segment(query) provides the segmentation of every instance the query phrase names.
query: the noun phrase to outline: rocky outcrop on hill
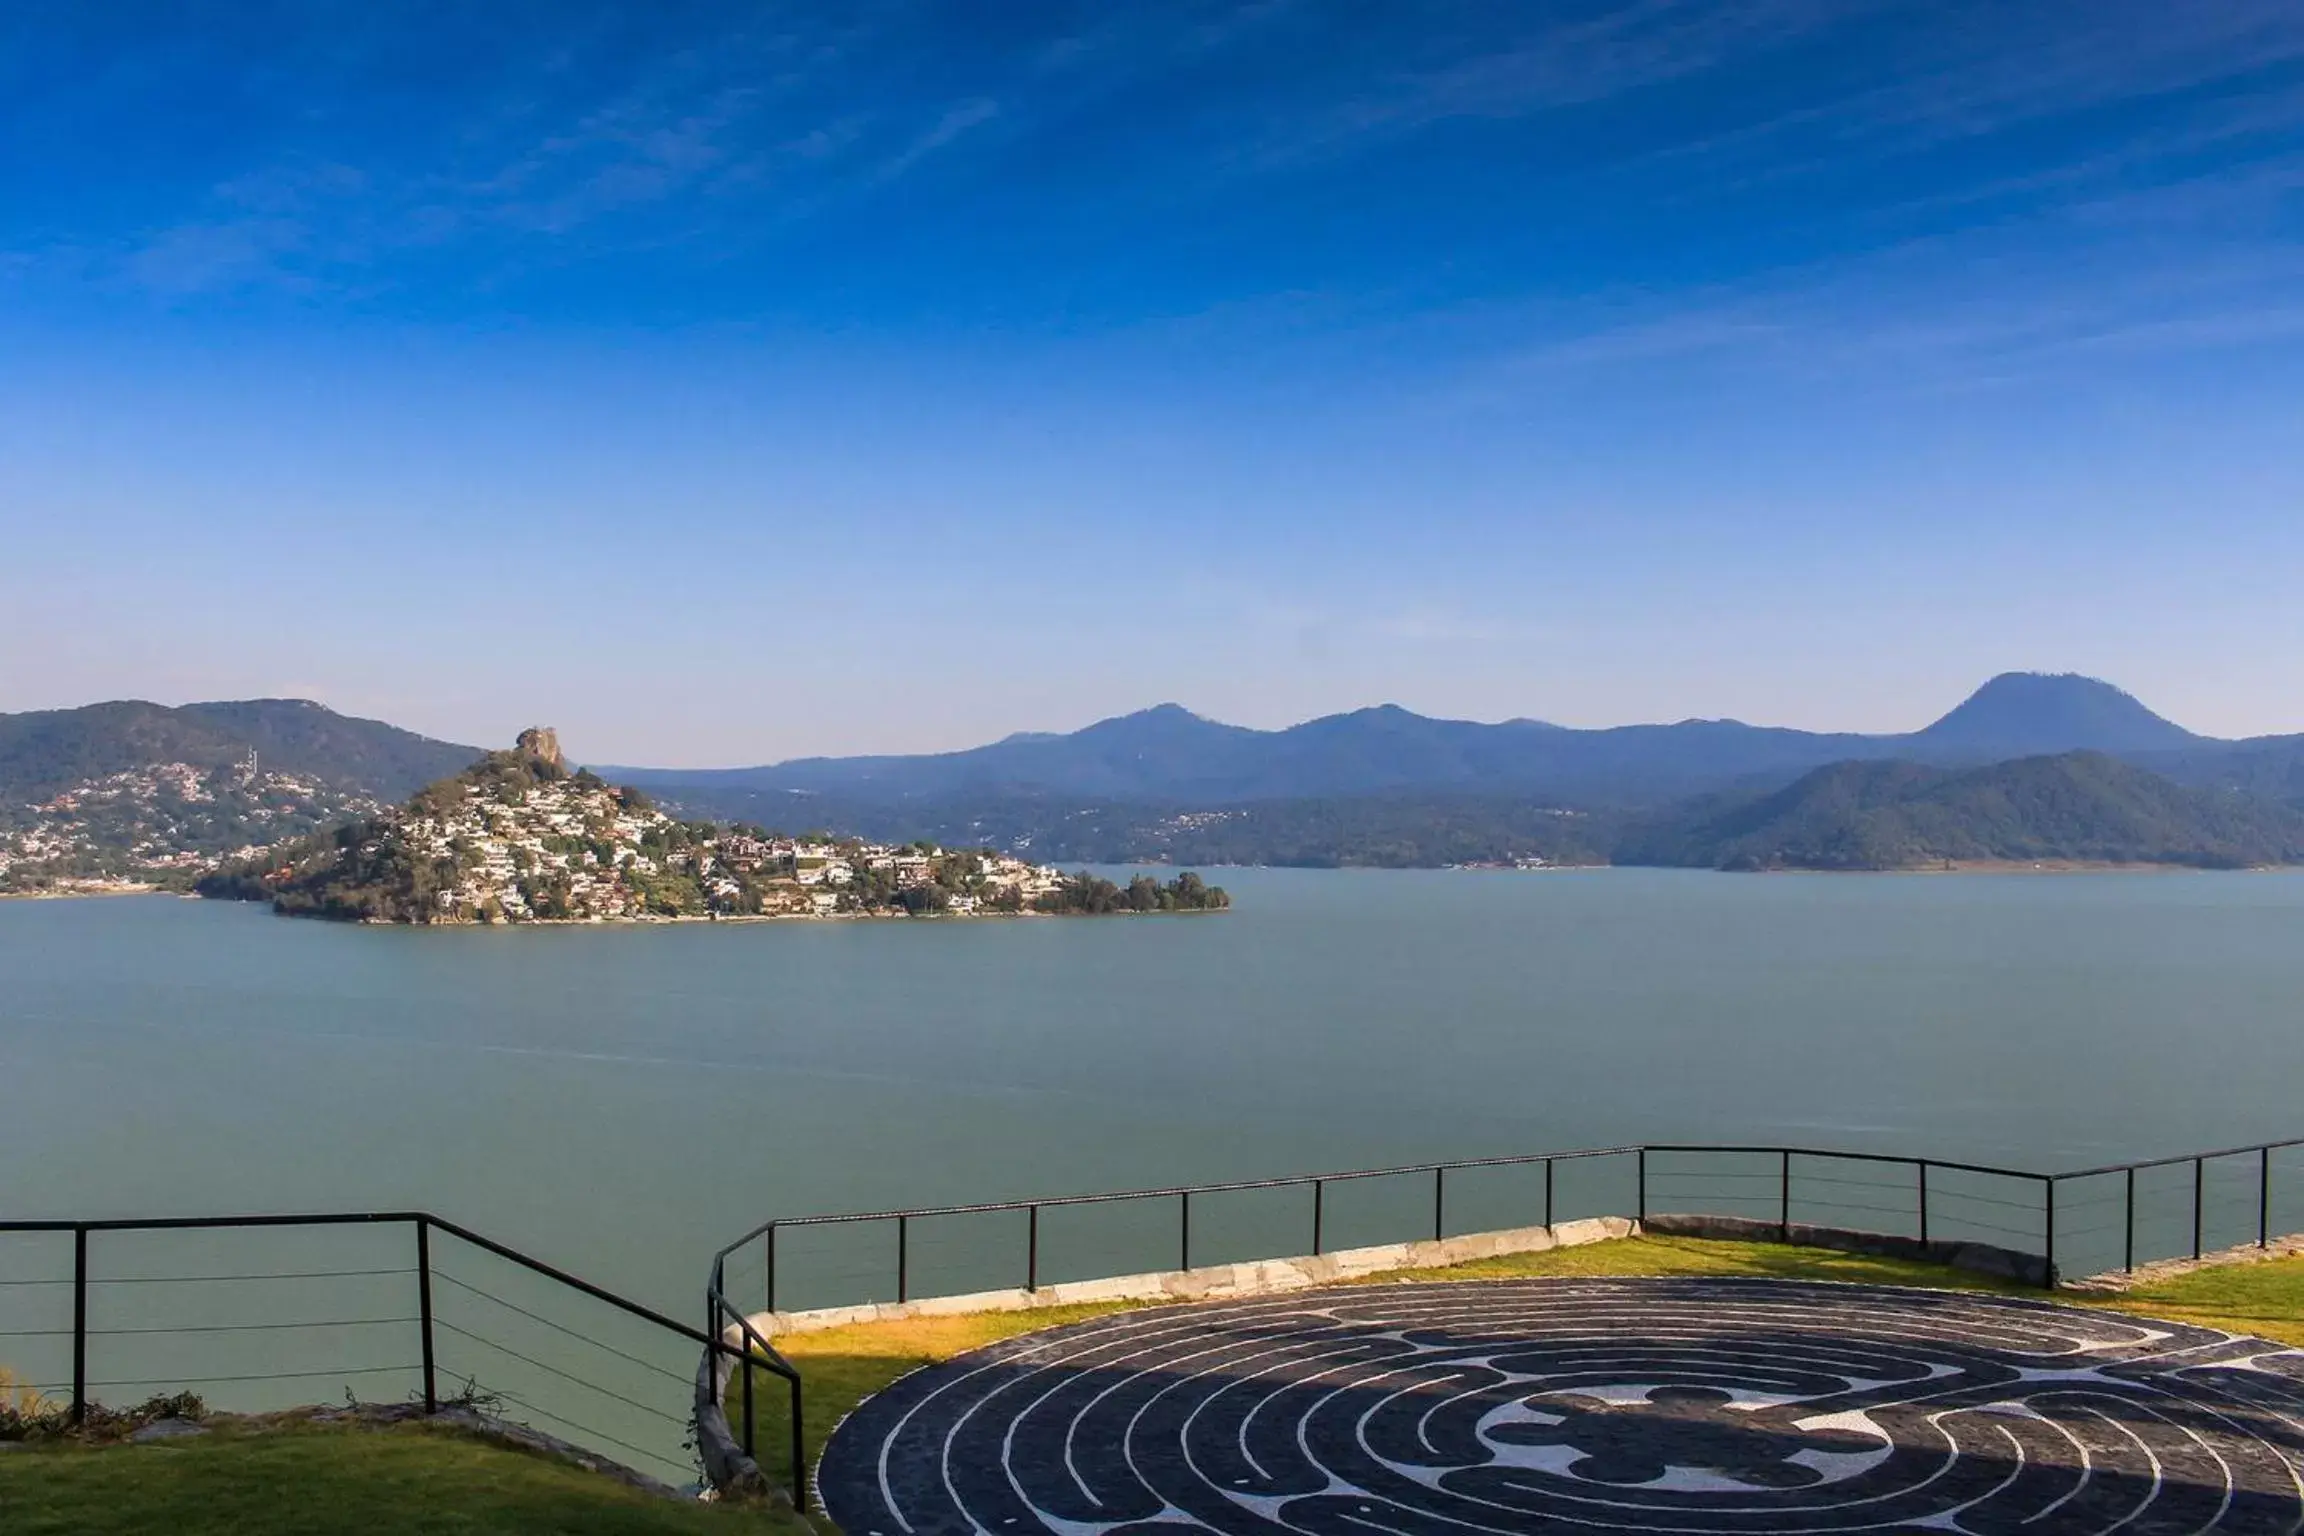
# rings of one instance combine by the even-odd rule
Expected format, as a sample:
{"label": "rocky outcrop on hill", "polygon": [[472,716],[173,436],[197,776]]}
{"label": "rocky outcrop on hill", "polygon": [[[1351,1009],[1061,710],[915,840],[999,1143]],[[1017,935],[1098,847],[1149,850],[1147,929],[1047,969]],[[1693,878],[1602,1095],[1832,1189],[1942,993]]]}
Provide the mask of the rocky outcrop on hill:
{"label": "rocky outcrop on hill", "polygon": [[556,770],[565,770],[566,764],[555,730],[549,727],[532,727],[521,732],[516,740],[515,749],[520,754],[534,759]]}

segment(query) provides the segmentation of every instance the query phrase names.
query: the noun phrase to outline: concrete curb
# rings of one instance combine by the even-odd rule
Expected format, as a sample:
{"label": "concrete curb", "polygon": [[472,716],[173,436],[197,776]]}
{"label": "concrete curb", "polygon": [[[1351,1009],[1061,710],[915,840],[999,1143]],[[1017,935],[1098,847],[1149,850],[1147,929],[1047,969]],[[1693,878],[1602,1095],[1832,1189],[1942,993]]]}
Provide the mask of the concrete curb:
{"label": "concrete curb", "polygon": [[1403,1269],[1442,1267],[1503,1255],[1543,1251],[1629,1237],[1639,1232],[1639,1224],[1625,1217],[1601,1217],[1556,1224],[1471,1234],[1448,1238],[1341,1250],[1320,1255],[1271,1259],[1054,1284],[1031,1290],[1019,1288],[908,1301],[755,1314],[748,1320],[768,1338],[856,1324],[1119,1301],[1191,1301],[1281,1294]]}

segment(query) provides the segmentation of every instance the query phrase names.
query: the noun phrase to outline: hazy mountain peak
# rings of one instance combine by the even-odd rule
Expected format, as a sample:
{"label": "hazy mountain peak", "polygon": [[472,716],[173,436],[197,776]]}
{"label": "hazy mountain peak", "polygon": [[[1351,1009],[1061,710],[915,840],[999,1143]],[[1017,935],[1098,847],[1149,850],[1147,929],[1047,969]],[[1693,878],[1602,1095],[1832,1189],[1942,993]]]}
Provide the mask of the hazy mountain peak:
{"label": "hazy mountain peak", "polygon": [[2007,672],[1990,679],[1961,704],[1917,734],[1917,739],[1930,744],[2008,753],[2054,753],[2084,748],[2117,753],[2186,747],[2201,738],[2160,716],[2114,684],[2076,674]]}
{"label": "hazy mountain peak", "polygon": [[1237,729],[1211,720],[1177,703],[1165,702],[1153,706],[1098,721],[1076,734],[1172,730],[1206,728],[1225,730]]}
{"label": "hazy mountain peak", "polygon": [[[637,781],[672,795],[697,784],[736,791],[801,789],[877,803],[1017,795],[1202,806],[1257,800],[1413,793],[1513,795],[1584,805],[1653,805],[1682,795],[1784,784],[1799,774],[1839,760],[1899,758],[1952,766],[2089,749],[2153,760],[2185,756],[2195,776],[2218,772],[2206,760],[2232,746],[2191,736],[2112,686],[2089,679],[2016,673],[1994,679],[1924,732],[1891,735],[1827,734],[1715,718],[1586,730],[1529,722],[1488,723],[1427,717],[1396,703],[1377,704],[1268,731],[1211,720],[1170,701],[1060,735],[1023,734],[986,747],[927,755],[811,760],[699,776],[643,772]],[[2252,782],[2273,783],[2290,757],[2280,754],[2249,770]],[[2297,743],[2298,785],[2304,788],[2304,738]]]}

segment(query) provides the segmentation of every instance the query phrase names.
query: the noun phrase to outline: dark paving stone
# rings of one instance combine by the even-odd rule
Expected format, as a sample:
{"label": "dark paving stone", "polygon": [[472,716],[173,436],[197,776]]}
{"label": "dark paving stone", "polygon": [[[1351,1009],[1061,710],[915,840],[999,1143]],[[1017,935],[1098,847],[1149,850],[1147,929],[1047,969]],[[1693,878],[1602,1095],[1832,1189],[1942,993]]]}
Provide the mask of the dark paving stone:
{"label": "dark paving stone", "polygon": [[1469,1533],[1688,1533],[1963,1532],[1978,1536],[2304,1531],[2304,1355],[2260,1340],[2034,1302],[1943,1292],[1747,1280],[1635,1279],[1361,1287],[1124,1314],[1021,1338],[915,1373],[864,1404],[831,1437],[818,1478],[826,1513],[850,1536],[937,1536],[950,1532],[1100,1536],[1188,1530],[1465,1536]]}

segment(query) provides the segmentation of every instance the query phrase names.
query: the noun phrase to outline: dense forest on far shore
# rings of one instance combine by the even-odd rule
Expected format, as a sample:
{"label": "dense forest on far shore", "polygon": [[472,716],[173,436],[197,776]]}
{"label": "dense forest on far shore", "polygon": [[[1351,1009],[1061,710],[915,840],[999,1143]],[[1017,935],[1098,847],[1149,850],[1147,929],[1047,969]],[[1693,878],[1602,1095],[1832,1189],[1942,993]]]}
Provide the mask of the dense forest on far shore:
{"label": "dense forest on far shore", "polygon": [[[1577,806],[1498,795],[1408,795],[1256,801],[1210,806],[1071,803],[1047,796],[1016,796],[934,805],[845,804],[805,796],[811,814],[876,835],[992,843],[1058,862],[1323,867],[1433,867],[1474,864],[1631,865],[1733,869],[1888,870],[1971,862],[2067,862],[2233,868],[2304,862],[2304,811],[2266,795],[2186,786],[2098,752],[2072,752],[1959,769],[1896,761],[1850,761],[1816,769],[1791,782],[1709,795],[1659,809]],[[792,797],[745,790],[690,799],[689,809],[792,806]]]}

